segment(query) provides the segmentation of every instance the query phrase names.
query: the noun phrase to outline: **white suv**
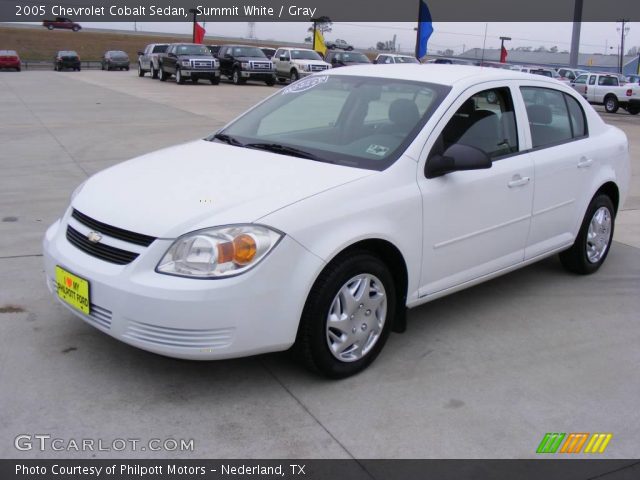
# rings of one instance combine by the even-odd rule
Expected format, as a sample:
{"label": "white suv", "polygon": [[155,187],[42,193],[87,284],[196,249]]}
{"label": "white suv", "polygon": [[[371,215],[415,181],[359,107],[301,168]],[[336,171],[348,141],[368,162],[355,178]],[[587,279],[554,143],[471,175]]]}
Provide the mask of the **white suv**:
{"label": "white suv", "polygon": [[283,83],[289,78],[292,82],[313,73],[323,71],[331,68],[331,64],[325,62],[319,54],[315,51],[310,49],[294,48],[279,48],[271,59],[275,67],[277,80]]}

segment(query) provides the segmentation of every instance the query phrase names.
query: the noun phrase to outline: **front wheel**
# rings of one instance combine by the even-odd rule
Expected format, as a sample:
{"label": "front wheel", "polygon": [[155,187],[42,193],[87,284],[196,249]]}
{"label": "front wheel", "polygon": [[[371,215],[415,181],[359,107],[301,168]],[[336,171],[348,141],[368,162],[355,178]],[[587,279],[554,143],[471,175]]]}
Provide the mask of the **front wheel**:
{"label": "front wheel", "polygon": [[210,83],[213,85],[218,85],[220,82],[220,77],[218,76],[214,76],[210,77]]}
{"label": "front wheel", "polygon": [[266,80],[265,82],[267,86],[274,86],[275,84],[275,80],[273,79],[269,79],[271,80]]}
{"label": "front wheel", "polygon": [[152,63],[150,66],[150,72],[151,76],[153,79],[157,79],[159,71],[155,69],[154,65]]}
{"label": "front wheel", "polygon": [[241,76],[240,72],[238,68],[235,68],[232,73],[232,80],[233,84],[238,85],[244,84],[244,80]]}
{"label": "front wheel", "polygon": [[158,76],[161,81],[166,81],[169,77],[170,75],[163,71],[161,67],[158,70]]}
{"label": "front wheel", "polygon": [[297,71],[296,70],[292,70],[290,74],[290,78],[292,83],[297,81],[299,79],[299,75]]}
{"label": "front wheel", "polygon": [[377,257],[363,250],[339,257],[322,272],[314,284],[303,311],[294,351],[310,369],[332,378],[344,378],[362,371],[373,362],[382,349],[388,337],[396,308],[396,292],[392,276],[387,266]]}
{"label": "front wheel", "polygon": [[612,113],[612,114],[617,112],[619,108],[619,103],[616,97],[614,96],[610,96],[606,98],[604,102],[605,110],[608,113]]}
{"label": "front wheel", "polygon": [[185,83],[185,79],[181,73],[181,69],[176,69],[176,75],[175,73],[176,79],[176,83],[181,85]]}
{"label": "front wheel", "polygon": [[607,195],[600,194],[593,198],[588,207],[579,232],[574,243],[570,249],[560,253],[560,261],[566,269],[572,272],[580,274],[591,274],[598,270],[604,262],[608,254],[612,241],[614,229],[615,210],[612,201]]}

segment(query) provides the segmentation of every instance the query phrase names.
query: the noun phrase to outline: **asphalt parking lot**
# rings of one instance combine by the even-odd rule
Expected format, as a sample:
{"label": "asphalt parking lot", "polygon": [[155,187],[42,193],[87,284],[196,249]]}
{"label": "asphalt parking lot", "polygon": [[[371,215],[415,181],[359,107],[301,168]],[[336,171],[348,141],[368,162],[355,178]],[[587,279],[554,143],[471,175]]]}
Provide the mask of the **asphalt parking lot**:
{"label": "asphalt parking lot", "polygon": [[[1,458],[226,458],[532,458],[545,432],[612,432],[605,458],[638,458],[640,454],[640,322],[640,116],[602,114],[605,120],[624,129],[630,139],[634,173],[629,197],[619,216],[614,244],[603,268],[595,276],[581,277],[566,274],[556,257],[410,311],[406,335],[393,335],[376,363],[359,376],[340,381],[321,380],[290,361],[286,353],[228,361],[197,363],[160,357],[122,344],[79,320],[52,299],[45,286],[40,245],[45,229],[66,209],[71,191],[89,175],[116,163],[166,146],[205,136],[276,89],[262,84],[241,86],[181,85],[137,77],[135,72],[58,72],[1,73],[0,79],[0,448]],[[87,452],[17,451],[13,439],[20,434],[46,434],[65,439],[194,439],[194,452]]]}

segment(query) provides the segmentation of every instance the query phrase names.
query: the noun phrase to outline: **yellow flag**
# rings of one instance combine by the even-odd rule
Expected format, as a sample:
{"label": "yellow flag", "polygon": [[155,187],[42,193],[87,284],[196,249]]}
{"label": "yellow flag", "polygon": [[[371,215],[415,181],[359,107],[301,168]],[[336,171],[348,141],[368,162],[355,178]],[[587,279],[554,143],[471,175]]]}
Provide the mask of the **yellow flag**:
{"label": "yellow flag", "polygon": [[320,29],[317,28],[315,32],[315,51],[319,52],[323,57],[326,53],[327,49],[325,45],[324,39]]}

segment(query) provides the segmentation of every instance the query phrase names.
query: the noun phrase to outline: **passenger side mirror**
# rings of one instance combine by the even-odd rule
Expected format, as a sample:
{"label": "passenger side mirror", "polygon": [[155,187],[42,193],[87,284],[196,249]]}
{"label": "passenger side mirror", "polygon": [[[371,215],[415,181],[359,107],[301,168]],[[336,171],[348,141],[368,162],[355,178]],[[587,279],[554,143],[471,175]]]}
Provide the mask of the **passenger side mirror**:
{"label": "passenger side mirror", "polygon": [[428,159],[425,168],[425,176],[428,178],[435,178],[453,172],[458,171],[484,169],[491,168],[492,164],[491,158],[482,150],[472,146],[461,144],[452,144],[442,155],[437,154]]}

